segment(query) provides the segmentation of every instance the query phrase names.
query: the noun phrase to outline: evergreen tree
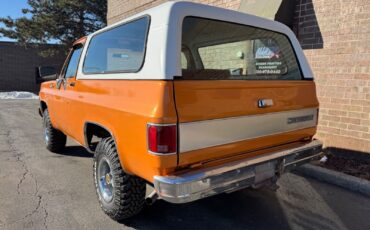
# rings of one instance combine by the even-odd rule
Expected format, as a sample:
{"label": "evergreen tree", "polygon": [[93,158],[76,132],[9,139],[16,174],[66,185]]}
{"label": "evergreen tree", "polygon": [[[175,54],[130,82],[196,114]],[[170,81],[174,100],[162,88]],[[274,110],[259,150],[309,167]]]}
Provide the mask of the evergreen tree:
{"label": "evergreen tree", "polygon": [[107,0],[28,0],[29,8],[22,9],[23,17],[15,19],[8,17],[4,18],[0,18],[0,23],[2,22],[5,26],[4,28],[0,28],[0,36],[16,39],[20,44],[25,45],[29,43],[44,44],[52,40],[53,40],[62,45],[69,46],[77,39],[95,31],[105,26],[106,24]]}

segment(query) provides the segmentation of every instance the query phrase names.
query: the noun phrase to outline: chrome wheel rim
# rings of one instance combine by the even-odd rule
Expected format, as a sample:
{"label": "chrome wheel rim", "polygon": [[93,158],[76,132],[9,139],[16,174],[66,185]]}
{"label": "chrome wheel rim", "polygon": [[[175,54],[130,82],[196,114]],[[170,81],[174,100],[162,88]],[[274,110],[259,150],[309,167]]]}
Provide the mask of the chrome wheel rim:
{"label": "chrome wheel rim", "polygon": [[112,201],[113,199],[114,183],[109,162],[104,158],[102,158],[99,163],[98,168],[98,179],[97,177],[99,187],[99,191],[104,201],[108,203]]}
{"label": "chrome wheel rim", "polygon": [[48,143],[50,138],[49,135],[49,131],[45,125],[44,130],[44,140],[47,145]]}

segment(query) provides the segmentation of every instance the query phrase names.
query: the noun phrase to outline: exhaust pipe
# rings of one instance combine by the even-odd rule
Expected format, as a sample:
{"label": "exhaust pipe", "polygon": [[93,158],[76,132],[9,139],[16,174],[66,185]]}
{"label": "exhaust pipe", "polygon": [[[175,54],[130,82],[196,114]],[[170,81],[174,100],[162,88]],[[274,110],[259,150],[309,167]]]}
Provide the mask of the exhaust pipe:
{"label": "exhaust pipe", "polygon": [[158,198],[158,195],[156,191],[154,189],[148,196],[145,200],[147,205],[153,205]]}

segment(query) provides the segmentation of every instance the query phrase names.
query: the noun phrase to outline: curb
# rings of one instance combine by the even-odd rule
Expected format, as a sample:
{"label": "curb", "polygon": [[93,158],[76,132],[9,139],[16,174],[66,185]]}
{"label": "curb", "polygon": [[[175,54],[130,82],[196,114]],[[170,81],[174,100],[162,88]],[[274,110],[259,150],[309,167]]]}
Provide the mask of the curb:
{"label": "curb", "polygon": [[342,173],[317,166],[309,164],[307,164],[297,168],[296,171],[300,173],[305,176],[309,177],[331,184],[344,188],[351,191],[360,193],[366,196],[370,197],[370,181]]}

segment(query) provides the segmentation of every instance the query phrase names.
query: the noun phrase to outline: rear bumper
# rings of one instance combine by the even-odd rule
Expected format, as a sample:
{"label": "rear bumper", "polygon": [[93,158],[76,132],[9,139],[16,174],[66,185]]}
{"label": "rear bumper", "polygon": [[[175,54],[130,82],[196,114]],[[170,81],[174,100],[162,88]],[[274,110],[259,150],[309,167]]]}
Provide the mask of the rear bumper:
{"label": "rear bumper", "polygon": [[160,198],[172,203],[185,203],[200,199],[217,194],[234,191],[255,185],[272,178],[277,174],[280,174],[319,157],[322,153],[322,142],[315,140],[300,147],[268,154],[260,156],[226,164],[221,166],[194,171],[189,173],[173,176],[154,176],[154,187]]}

